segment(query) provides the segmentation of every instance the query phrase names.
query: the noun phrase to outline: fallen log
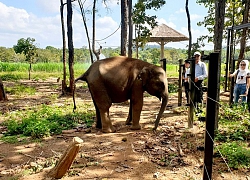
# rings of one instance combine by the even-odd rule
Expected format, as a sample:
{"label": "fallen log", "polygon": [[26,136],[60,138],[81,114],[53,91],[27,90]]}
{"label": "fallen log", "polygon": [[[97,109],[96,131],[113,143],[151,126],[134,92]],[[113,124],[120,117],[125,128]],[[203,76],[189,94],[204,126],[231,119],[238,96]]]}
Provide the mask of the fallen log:
{"label": "fallen log", "polygon": [[78,152],[82,145],[83,141],[83,140],[78,137],[74,137],[72,142],[68,147],[64,153],[61,157],[59,161],[54,168],[52,168],[48,174],[48,176],[58,179],[63,177],[66,173],[72,164]]}

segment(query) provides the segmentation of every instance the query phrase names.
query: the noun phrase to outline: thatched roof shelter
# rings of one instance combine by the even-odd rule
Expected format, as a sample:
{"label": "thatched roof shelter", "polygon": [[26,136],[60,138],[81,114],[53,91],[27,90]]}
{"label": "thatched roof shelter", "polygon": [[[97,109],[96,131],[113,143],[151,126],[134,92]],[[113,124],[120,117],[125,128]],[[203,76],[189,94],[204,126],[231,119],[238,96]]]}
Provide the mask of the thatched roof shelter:
{"label": "thatched roof shelter", "polygon": [[185,41],[189,40],[189,38],[173,29],[168,26],[164,24],[160,24],[162,25],[157,26],[153,29],[151,31],[152,35],[150,37],[149,42],[155,42],[159,44],[160,44],[161,48],[161,59],[165,58],[164,57],[164,45],[169,42],[174,42]]}

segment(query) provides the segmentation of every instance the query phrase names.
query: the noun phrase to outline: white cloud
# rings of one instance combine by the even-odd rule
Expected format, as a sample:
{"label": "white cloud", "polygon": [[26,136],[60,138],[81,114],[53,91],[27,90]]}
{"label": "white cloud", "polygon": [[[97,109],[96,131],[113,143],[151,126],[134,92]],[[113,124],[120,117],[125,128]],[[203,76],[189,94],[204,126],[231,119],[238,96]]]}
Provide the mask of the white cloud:
{"label": "white cloud", "polygon": [[2,3],[0,1],[0,15],[1,19],[0,24],[0,32],[11,32],[16,30],[17,29],[22,29],[26,27],[28,22],[29,22],[30,15],[24,10],[23,9],[19,9],[12,7],[8,7]]}
{"label": "white cloud", "polygon": [[182,8],[179,9],[179,10],[174,13],[180,14],[181,13],[186,13],[186,10]]}
{"label": "white cloud", "polygon": [[[209,34],[207,30],[208,29],[200,28],[195,29],[191,28],[192,38],[192,43],[193,43],[197,42],[197,38],[199,38],[201,36]],[[187,27],[182,27],[180,31],[179,32],[187,36],[188,38],[189,36]],[[204,49],[208,49],[209,50],[213,49],[213,43],[209,43],[205,42],[204,41],[205,45]],[[188,41],[186,41],[182,43],[184,43],[184,44],[188,45]]]}
{"label": "white cloud", "polygon": [[39,8],[40,6],[42,10],[43,8],[43,11],[51,13],[56,13],[60,11],[60,1],[58,0],[37,0],[37,5]]}
{"label": "white cloud", "polygon": [[195,14],[191,14],[190,17],[191,22],[192,21],[197,20],[202,20],[203,16],[202,16]]}
{"label": "white cloud", "polygon": [[[7,6],[0,2],[0,16],[5,18],[1,18],[0,25],[0,46],[11,47],[16,44],[19,39],[28,37],[35,38],[36,42],[39,46],[39,47],[44,48],[49,45],[54,46],[60,48],[62,47],[62,40],[61,23],[60,16],[59,12],[53,16],[40,18],[30,13],[30,14],[25,10]],[[104,16],[96,19],[96,39],[103,39],[109,36],[111,36],[104,40],[98,43],[109,46],[120,46],[120,33],[119,24],[110,17]],[[74,10],[73,17],[73,41],[75,47],[81,47],[87,45],[87,41],[86,34],[81,15]],[[92,21],[88,21],[89,36],[92,38]],[[65,24],[66,36],[67,34],[67,21],[65,15]],[[116,34],[114,32],[117,30]]]}

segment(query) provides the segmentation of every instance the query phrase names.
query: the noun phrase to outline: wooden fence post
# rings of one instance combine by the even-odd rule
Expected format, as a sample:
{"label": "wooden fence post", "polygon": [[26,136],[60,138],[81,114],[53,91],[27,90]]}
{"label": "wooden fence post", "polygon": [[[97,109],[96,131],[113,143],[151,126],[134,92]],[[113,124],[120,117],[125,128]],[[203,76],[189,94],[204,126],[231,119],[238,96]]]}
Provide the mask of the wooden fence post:
{"label": "wooden fence post", "polygon": [[219,53],[211,53],[210,56],[209,62],[208,83],[207,98],[206,115],[206,119],[205,140],[205,148],[204,155],[203,176],[203,180],[211,180],[212,178],[212,171],[214,140],[214,129],[215,125],[216,115],[218,115],[216,106],[218,102],[217,95],[217,90],[219,87],[219,81],[217,76],[218,74]]}

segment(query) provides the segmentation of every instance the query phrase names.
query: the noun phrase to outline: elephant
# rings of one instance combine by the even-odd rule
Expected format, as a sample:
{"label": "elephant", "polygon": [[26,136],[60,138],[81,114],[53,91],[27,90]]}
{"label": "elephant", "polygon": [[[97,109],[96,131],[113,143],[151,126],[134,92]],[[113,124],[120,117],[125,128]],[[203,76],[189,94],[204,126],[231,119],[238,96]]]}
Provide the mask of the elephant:
{"label": "elephant", "polygon": [[151,95],[156,96],[161,101],[162,98],[162,104],[155,122],[154,130],[156,130],[160,119],[165,109],[168,102],[168,83],[166,74],[162,67],[154,65],[139,59],[131,58],[124,56],[117,56],[96,61],[89,67],[87,71],[75,80],[75,84],[79,80],[86,81],[88,85],[96,111],[96,128],[100,128],[105,133],[115,132],[116,130],[112,124],[110,119],[109,110],[113,102],[114,103],[120,103],[129,100],[130,104],[128,117],[126,121],[126,125],[132,125],[131,130],[137,130],[142,129],[139,122],[143,104],[143,95],[146,90]]}

